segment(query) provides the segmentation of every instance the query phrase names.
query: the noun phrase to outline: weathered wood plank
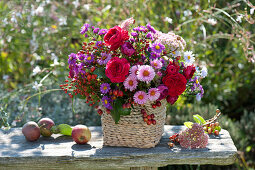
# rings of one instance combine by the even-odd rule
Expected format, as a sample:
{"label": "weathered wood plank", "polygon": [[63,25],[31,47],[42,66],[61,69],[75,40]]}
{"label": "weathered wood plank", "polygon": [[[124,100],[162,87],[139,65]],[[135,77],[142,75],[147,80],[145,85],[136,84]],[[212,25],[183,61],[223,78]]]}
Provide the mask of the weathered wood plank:
{"label": "weathered wood plank", "polygon": [[111,147],[103,146],[101,127],[89,127],[92,133],[92,138],[88,145],[78,145],[73,142],[71,137],[66,136],[54,135],[49,138],[42,137],[36,142],[27,142],[21,132],[21,128],[14,128],[7,131],[0,130],[0,166],[9,169],[19,166],[25,169],[40,169],[44,168],[51,169],[106,169],[111,168],[126,169],[130,167],[160,167],[172,164],[204,164],[227,165],[234,163],[235,157],[237,150],[229,134],[226,130],[222,130],[219,137],[210,137],[208,146],[204,149],[198,149],[192,150],[184,149],[179,146],[175,146],[169,150],[167,143],[169,141],[168,137],[186,128],[183,126],[167,126],[166,124],[164,133],[160,143],[155,148],[145,149],[118,147]]}

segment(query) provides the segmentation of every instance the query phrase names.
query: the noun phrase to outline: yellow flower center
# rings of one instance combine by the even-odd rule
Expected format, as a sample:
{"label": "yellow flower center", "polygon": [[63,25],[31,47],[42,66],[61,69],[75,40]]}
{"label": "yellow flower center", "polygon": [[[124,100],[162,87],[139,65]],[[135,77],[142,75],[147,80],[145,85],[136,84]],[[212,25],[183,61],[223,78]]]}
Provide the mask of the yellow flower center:
{"label": "yellow flower center", "polygon": [[105,56],[103,56],[102,59],[104,60],[108,57]]}
{"label": "yellow flower center", "polygon": [[154,63],[154,66],[157,66],[157,63]]}
{"label": "yellow flower center", "polygon": [[106,105],[107,103],[108,105],[108,101],[107,100],[104,101]]}
{"label": "yellow flower center", "polygon": [[152,96],[154,96],[156,94],[155,91],[151,91],[150,94]]}
{"label": "yellow flower center", "polygon": [[148,70],[146,70],[143,72],[143,76],[149,76],[149,74],[150,74]]}
{"label": "yellow flower center", "polygon": [[131,80],[129,80],[128,84],[131,86],[133,86],[133,81]]}
{"label": "yellow flower center", "polygon": [[196,80],[196,84],[200,83],[199,82],[197,78]]}
{"label": "yellow flower center", "polygon": [[171,53],[176,54],[176,52],[174,51]]}
{"label": "yellow flower center", "polygon": [[86,60],[91,60],[91,56],[90,56],[86,58],[88,59]]}
{"label": "yellow flower center", "polygon": [[190,56],[186,57],[189,59],[192,57]]}
{"label": "yellow flower center", "polygon": [[154,47],[158,50],[161,48],[159,47],[161,46],[157,45]]}
{"label": "yellow flower center", "polygon": [[102,89],[106,90],[107,88],[107,86],[103,86],[105,87]]}
{"label": "yellow flower center", "polygon": [[138,97],[141,101],[144,97],[143,95],[139,95]]}

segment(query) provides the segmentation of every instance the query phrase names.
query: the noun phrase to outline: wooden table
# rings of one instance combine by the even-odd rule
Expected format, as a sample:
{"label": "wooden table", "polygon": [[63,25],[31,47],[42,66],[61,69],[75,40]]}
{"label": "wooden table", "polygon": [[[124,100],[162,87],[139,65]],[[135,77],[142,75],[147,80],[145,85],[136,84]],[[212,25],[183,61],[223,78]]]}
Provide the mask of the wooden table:
{"label": "wooden table", "polygon": [[226,130],[222,130],[219,137],[212,136],[211,134],[207,148],[203,149],[196,149],[192,150],[184,149],[179,146],[175,146],[169,150],[167,143],[171,135],[185,129],[185,126],[172,126],[166,125],[164,134],[159,144],[155,148],[145,149],[118,147],[111,147],[103,146],[102,135],[102,131],[101,127],[89,127],[92,133],[92,138],[88,145],[79,145],[75,144],[70,136],[53,135],[53,136],[49,138],[41,137],[37,142],[28,142],[22,134],[21,128],[13,128],[7,131],[0,130],[0,169],[12,169],[19,167],[22,169],[68,169],[72,170],[77,169],[127,169],[137,167],[159,167],[175,164],[203,164],[226,165],[233,164],[236,156],[237,150],[229,134]]}

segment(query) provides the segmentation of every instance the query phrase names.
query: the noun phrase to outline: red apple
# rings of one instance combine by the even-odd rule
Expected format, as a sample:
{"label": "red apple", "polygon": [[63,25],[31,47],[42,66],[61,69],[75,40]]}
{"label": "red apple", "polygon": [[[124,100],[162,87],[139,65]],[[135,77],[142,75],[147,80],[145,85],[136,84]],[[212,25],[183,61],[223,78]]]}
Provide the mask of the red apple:
{"label": "red apple", "polygon": [[72,137],[74,141],[78,144],[86,144],[91,138],[91,134],[90,130],[86,127],[88,126],[82,125],[75,125],[77,126],[73,127],[72,132]]}
{"label": "red apple", "polygon": [[25,137],[28,141],[37,141],[35,140],[39,139],[40,135],[40,129],[36,122],[30,121],[25,124],[24,125],[22,128],[22,132]]}
{"label": "red apple", "polygon": [[51,127],[55,125],[54,121],[49,118],[42,118],[38,123],[38,124],[40,128],[40,132],[42,136],[46,137],[50,137],[52,134],[51,130],[50,132]]}

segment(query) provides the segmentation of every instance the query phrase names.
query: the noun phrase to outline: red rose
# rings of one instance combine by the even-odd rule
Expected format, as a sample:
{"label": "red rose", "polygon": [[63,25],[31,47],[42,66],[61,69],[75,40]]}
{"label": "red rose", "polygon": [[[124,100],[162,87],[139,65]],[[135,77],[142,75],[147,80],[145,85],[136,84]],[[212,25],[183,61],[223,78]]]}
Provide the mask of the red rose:
{"label": "red rose", "polygon": [[123,58],[121,59],[117,57],[114,57],[107,63],[105,73],[107,77],[112,81],[110,82],[117,83],[124,82],[125,78],[126,80],[126,75],[128,75],[129,74],[130,64],[127,60],[128,59]]}
{"label": "red rose", "polygon": [[176,74],[168,74],[164,77],[163,78],[162,80],[165,86],[167,86],[169,91],[168,90],[168,95],[172,97],[175,97],[180,95],[185,91],[186,87],[187,80],[186,79],[182,74],[178,73]]}
{"label": "red rose", "polygon": [[175,97],[168,96],[167,98],[167,102],[171,104],[172,105],[176,102],[179,96],[175,96]]}
{"label": "red rose", "polygon": [[104,40],[107,46],[111,45],[110,49],[112,50],[115,50],[119,48],[124,42],[124,41],[129,39],[128,32],[128,31],[122,29],[118,26],[116,26],[108,30],[107,34],[104,36]]}
{"label": "red rose", "polygon": [[174,74],[178,73],[178,72],[180,68],[180,66],[174,63],[170,62],[166,69],[166,73],[169,74]]}
{"label": "red rose", "polygon": [[192,78],[196,70],[194,66],[192,65],[193,66],[188,66],[184,68],[183,73],[183,74],[186,78],[186,79],[190,80],[188,79]]}

